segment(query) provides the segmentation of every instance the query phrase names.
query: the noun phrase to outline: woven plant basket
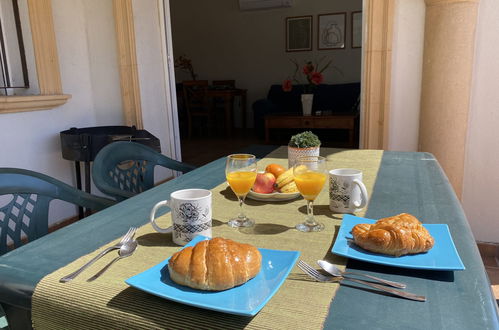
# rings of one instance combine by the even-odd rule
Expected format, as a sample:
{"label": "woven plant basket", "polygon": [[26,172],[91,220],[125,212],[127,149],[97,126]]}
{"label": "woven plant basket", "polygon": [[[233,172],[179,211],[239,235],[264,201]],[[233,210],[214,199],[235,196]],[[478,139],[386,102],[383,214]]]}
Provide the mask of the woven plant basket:
{"label": "woven plant basket", "polygon": [[314,147],[304,148],[300,148],[292,147],[288,146],[288,168],[290,168],[295,165],[294,164],[296,159],[303,156],[319,156],[320,150],[320,146]]}

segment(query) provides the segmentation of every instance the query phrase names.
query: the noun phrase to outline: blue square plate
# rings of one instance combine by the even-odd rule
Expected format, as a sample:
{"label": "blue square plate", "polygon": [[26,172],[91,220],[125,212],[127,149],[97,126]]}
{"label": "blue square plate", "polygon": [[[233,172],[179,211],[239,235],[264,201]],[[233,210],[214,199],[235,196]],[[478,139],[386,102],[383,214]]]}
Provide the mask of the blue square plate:
{"label": "blue square plate", "polygon": [[[258,275],[244,284],[224,291],[206,291],[198,290],[177,284],[171,280],[167,266],[169,258],[147,270],[126,280],[128,285],[160,297],[192,306],[243,316],[253,316],[257,314],[277,291],[285,280],[298,259],[301,252],[264,249],[259,249],[262,256],[262,267]],[[192,246],[201,241],[209,239],[203,236],[198,236],[185,246]]]}
{"label": "blue square plate", "polygon": [[455,247],[447,225],[445,224],[425,224],[423,225],[433,237],[435,242],[433,248],[425,253],[396,257],[374,253],[365,250],[356,245],[353,241],[351,230],[355,225],[362,223],[375,223],[375,220],[358,217],[346,214],[343,219],[337,238],[332,249],[333,253],[350,258],[380,264],[406,268],[436,270],[464,270],[465,268]]}

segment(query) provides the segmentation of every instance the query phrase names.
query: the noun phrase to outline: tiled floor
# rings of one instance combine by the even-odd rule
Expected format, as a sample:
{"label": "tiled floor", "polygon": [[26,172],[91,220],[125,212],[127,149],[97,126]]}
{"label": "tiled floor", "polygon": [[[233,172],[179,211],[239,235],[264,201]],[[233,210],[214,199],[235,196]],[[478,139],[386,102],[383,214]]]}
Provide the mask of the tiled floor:
{"label": "tiled floor", "polygon": [[[181,140],[182,156],[183,161],[198,166],[200,166],[219,158],[238,151],[252,144],[264,144],[263,138],[259,138],[250,130],[244,131],[242,130],[237,130],[234,137],[229,138],[223,137],[194,137],[189,140],[185,138]],[[499,245],[479,244],[479,249],[490,280],[495,297],[499,302]]]}
{"label": "tiled floor", "polygon": [[491,283],[493,292],[499,304],[499,244],[478,243],[478,247],[481,255]]}

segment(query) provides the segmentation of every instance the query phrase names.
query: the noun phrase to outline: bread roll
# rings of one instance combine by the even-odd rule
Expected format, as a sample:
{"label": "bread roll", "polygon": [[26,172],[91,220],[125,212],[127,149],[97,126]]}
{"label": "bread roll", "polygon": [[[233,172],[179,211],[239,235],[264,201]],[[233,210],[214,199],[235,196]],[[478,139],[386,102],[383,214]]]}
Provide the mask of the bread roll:
{"label": "bread roll", "polygon": [[254,277],[259,273],[261,265],[261,255],[257,248],[251,245],[247,244],[238,243],[231,240],[217,237],[210,240],[201,241],[192,247],[187,247],[174,254],[169,261],[168,266],[171,279],[178,284],[187,286],[197,289],[215,291],[225,290],[242,284]]}
{"label": "bread roll", "polygon": [[353,227],[352,232],[356,244],[365,249],[373,252],[397,256],[426,252],[432,248],[434,244],[434,239],[424,227],[418,219],[408,213],[403,213],[398,215],[378,220],[375,224],[359,224]]}

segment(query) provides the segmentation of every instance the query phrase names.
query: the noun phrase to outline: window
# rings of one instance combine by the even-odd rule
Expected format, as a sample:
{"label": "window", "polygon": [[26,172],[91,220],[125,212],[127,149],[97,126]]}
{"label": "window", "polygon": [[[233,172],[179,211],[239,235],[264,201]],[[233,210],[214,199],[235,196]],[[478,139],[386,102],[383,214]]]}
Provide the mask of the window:
{"label": "window", "polygon": [[0,95],[16,95],[15,89],[25,89],[29,88],[29,81],[28,74],[21,22],[19,11],[18,0],[0,0]]}

